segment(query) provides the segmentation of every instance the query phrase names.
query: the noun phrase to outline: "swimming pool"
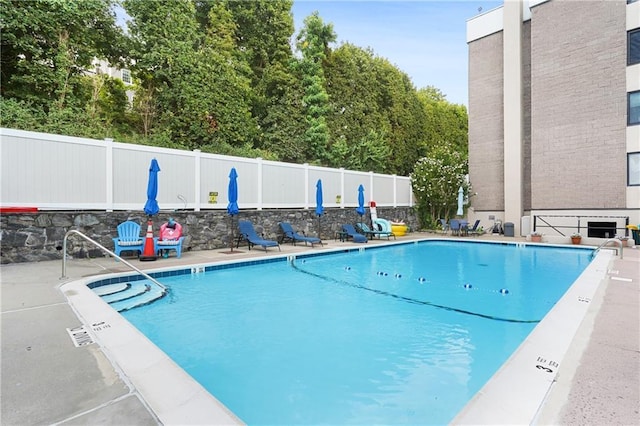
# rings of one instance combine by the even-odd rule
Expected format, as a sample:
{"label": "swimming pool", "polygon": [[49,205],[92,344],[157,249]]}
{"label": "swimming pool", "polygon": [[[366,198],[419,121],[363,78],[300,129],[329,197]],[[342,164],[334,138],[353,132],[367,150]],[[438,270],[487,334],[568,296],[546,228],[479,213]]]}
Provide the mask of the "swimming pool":
{"label": "swimming pool", "polygon": [[[321,256],[299,256],[290,263],[285,259],[235,268],[211,268],[202,274],[187,275],[187,281],[165,276],[161,281],[173,291],[170,297],[123,315],[245,422],[254,423],[448,423],[514,351],[590,262],[590,250],[479,243],[455,243],[434,241],[417,244],[401,244],[388,247],[335,253]],[[420,261],[402,262],[415,254]]]}

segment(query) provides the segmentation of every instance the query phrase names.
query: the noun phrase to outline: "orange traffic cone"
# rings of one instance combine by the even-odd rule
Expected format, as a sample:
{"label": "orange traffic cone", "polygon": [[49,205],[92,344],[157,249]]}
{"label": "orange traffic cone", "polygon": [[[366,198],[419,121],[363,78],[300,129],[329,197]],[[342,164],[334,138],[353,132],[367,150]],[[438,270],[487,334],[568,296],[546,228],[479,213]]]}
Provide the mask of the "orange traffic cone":
{"label": "orange traffic cone", "polygon": [[152,223],[151,219],[148,220],[148,225],[146,237],[143,252],[139,258],[140,261],[153,261],[157,260],[157,259],[153,234]]}

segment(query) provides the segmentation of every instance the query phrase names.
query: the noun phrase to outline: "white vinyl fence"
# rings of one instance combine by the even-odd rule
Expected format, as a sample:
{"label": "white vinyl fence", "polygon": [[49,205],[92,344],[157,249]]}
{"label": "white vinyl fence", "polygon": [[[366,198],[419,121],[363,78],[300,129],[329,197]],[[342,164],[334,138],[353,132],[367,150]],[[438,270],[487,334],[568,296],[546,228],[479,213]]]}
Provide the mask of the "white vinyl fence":
{"label": "white vinyl fence", "polygon": [[209,209],[226,209],[230,168],[235,167],[238,174],[239,208],[244,209],[289,208],[316,208],[316,180],[322,179],[324,207],[357,207],[357,187],[361,184],[365,187],[365,202],[375,201],[378,206],[398,207],[414,205],[409,177],[361,172],[255,159],[201,153],[197,150],[187,151],[120,143],[108,139],[97,140],[0,128],[0,164],[1,168],[0,207],[33,207],[43,210],[141,210],[145,203],[150,161],[156,157],[160,167],[157,199],[161,210],[189,209],[197,211]]}

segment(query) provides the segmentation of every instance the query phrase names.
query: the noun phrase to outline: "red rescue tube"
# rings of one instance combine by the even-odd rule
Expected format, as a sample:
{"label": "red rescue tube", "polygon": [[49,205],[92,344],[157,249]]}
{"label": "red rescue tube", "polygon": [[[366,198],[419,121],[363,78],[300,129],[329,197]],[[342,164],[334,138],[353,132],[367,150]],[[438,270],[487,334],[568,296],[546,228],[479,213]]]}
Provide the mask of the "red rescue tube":
{"label": "red rescue tube", "polygon": [[38,208],[36,207],[0,207],[0,213],[33,213],[38,212]]}

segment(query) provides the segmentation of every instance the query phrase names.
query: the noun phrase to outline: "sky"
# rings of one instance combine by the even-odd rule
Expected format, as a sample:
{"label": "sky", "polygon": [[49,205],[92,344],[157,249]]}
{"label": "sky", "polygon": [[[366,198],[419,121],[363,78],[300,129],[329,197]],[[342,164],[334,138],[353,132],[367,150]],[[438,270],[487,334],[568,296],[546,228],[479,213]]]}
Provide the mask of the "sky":
{"label": "sky", "polygon": [[417,89],[429,86],[439,88],[449,102],[468,105],[468,52],[466,40],[466,21],[479,14],[479,7],[485,12],[502,5],[503,1],[487,0],[448,0],[444,1],[416,0],[294,0],[292,11],[297,35],[306,17],[317,11],[325,24],[331,23],[337,36],[336,47],[345,41],[363,48],[371,48],[375,55],[385,58],[410,77]]}

